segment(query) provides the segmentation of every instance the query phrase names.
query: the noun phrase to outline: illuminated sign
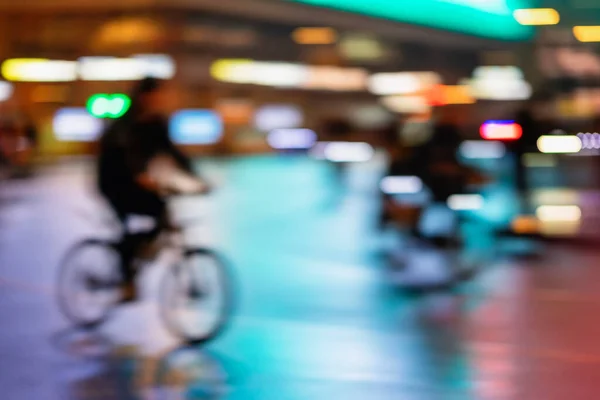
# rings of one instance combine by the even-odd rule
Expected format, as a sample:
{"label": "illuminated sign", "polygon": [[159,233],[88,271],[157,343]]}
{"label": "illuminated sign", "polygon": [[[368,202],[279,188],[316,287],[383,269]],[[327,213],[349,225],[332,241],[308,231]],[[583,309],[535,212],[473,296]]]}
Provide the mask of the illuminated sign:
{"label": "illuminated sign", "polygon": [[309,149],[316,143],[317,137],[316,133],[309,129],[276,129],[269,133],[267,140],[268,143],[272,148],[280,150],[296,150]]}
{"label": "illuminated sign", "polygon": [[103,124],[101,120],[89,114],[85,108],[62,108],[55,113],[52,124],[54,133],[57,139],[61,141],[90,142],[96,140],[103,130]]}
{"label": "illuminated sign", "polygon": [[6,80],[17,82],[68,82],[77,80],[77,63],[73,61],[52,60],[44,59],[10,59],[3,62],[1,68],[2,74]]}
{"label": "illuminated sign", "polygon": [[483,139],[490,140],[518,140],[522,135],[522,130],[521,126],[513,121],[487,121],[481,126],[480,130],[480,134]]}
{"label": "illuminated sign", "polygon": [[283,105],[266,105],[257,110],[254,121],[256,129],[265,132],[269,132],[273,130],[279,129],[300,128],[304,123],[304,116],[301,109],[295,106],[282,104]]}
{"label": "illuminated sign", "polygon": [[578,136],[558,135],[545,135],[538,138],[537,145],[538,149],[541,153],[552,154],[560,154],[577,153],[582,150],[582,141]]}
{"label": "illuminated sign", "polygon": [[90,114],[98,118],[118,118],[122,116],[127,112],[131,105],[131,100],[126,94],[97,94],[91,97],[90,97],[87,103],[87,108]]}
{"label": "illuminated sign", "polygon": [[504,0],[360,0],[287,0],[321,7],[325,7],[403,22],[450,30],[485,37],[508,40],[522,40],[530,38],[535,33],[531,27],[520,25],[513,16],[513,11],[527,7],[529,2],[524,0],[514,0],[509,2]]}
{"label": "illuminated sign", "polygon": [[12,95],[14,90],[14,86],[11,83],[3,81],[0,81],[0,102],[8,100]]}
{"label": "illuminated sign", "polygon": [[400,95],[413,94],[427,90],[441,83],[441,77],[437,74],[433,72],[401,72],[397,73],[376,73],[371,76],[368,83],[369,89],[373,94],[380,95]]}
{"label": "illuminated sign", "polygon": [[193,109],[188,109],[179,111],[172,115],[169,122],[170,134],[173,141],[180,144],[194,145],[213,144],[219,141],[223,133],[223,123],[220,116],[215,112],[211,110]]}

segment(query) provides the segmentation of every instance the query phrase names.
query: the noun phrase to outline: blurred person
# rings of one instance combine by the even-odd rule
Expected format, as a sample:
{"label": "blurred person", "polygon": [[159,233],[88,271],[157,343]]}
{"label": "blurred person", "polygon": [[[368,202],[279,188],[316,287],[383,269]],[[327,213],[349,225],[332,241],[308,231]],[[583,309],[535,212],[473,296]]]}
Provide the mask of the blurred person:
{"label": "blurred person", "polygon": [[514,157],[514,163],[513,165],[515,177],[515,187],[517,191],[523,211],[528,212],[530,191],[529,184],[527,177],[527,169],[525,163],[524,157],[526,153],[536,150],[536,143],[538,136],[538,127],[539,121],[536,121],[534,111],[535,103],[532,101],[528,101],[518,110],[516,114],[515,122],[521,126],[522,130],[522,137],[518,140],[508,143],[507,147]]}
{"label": "blurred person", "polygon": [[[462,141],[457,122],[454,118],[443,116],[435,123],[430,141],[416,148],[411,158],[410,167],[414,175],[418,176],[429,190],[430,194],[430,200],[432,204],[446,204],[450,196],[457,194],[466,194],[470,185],[479,185],[487,182],[487,178],[472,168],[466,167],[461,164],[458,157],[458,151]],[[434,244],[439,245],[446,243],[448,238],[431,238]],[[423,238],[422,232],[417,233],[419,226],[413,226],[412,230],[419,238]]]}
{"label": "blurred person", "polygon": [[[153,239],[163,228],[173,228],[168,218],[166,202],[163,195],[170,182],[177,180],[190,184],[186,177],[193,177],[191,162],[174,144],[169,137],[167,120],[162,114],[165,110],[168,91],[165,90],[165,83],[153,78],[146,78],[138,83],[131,95],[132,100],[130,109],[107,129],[101,138],[98,162],[98,188],[111,206],[124,226],[129,215],[142,215],[151,217],[156,223],[153,230],[143,235],[135,235],[125,232],[122,242],[122,258],[121,266],[124,284],[123,291],[123,301],[130,301],[135,299],[134,271],[132,261],[144,240]],[[207,190],[198,180],[197,191]],[[170,188],[176,192],[177,188]]]}

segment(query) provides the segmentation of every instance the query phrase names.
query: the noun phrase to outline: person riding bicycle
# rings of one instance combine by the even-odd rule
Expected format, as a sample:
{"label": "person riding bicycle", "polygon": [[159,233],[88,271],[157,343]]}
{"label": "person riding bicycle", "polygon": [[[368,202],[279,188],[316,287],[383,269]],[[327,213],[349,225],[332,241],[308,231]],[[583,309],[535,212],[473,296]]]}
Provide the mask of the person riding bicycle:
{"label": "person riding bicycle", "polygon": [[[158,160],[169,160],[171,166],[193,177],[191,162],[174,144],[169,137],[168,124],[162,113],[165,108],[165,94],[164,83],[154,78],[146,78],[138,83],[131,94],[131,105],[128,111],[105,131],[100,140],[98,163],[98,186],[101,193],[109,203],[124,226],[129,215],[149,216],[155,220],[155,229],[143,235],[146,239],[155,237],[163,229],[169,226],[166,201],[162,195],[164,187],[162,183],[152,171],[153,164]],[[124,283],[123,292],[124,302],[135,299],[134,271],[132,263],[141,243],[140,235],[129,234],[126,229],[121,243],[122,249],[121,269]]]}

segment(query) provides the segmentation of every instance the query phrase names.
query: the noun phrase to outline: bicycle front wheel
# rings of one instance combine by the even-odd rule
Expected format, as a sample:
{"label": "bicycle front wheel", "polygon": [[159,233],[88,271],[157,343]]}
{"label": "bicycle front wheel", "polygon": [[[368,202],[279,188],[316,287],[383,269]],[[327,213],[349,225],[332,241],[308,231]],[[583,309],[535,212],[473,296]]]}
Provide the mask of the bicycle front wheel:
{"label": "bicycle front wheel", "polygon": [[170,331],[175,335],[192,344],[199,344],[209,341],[217,336],[225,327],[230,317],[232,309],[232,299],[231,282],[226,263],[215,253],[206,249],[193,249],[185,252],[182,260],[167,272],[162,282],[160,307],[163,320]]}

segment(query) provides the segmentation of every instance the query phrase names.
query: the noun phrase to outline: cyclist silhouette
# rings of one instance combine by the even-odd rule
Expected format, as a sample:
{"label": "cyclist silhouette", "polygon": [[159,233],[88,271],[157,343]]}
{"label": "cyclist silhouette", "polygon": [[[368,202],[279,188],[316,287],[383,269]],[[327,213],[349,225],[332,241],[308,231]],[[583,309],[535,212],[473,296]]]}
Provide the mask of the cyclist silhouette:
{"label": "cyclist silhouette", "polygon": [[100,191],[110,204],[124,226],[129,215],[142,215],[151,217],[157,222],[153,230],[142,235],[128,234],[126,228],[122,243],[122,259],[121,266],[124,284],[124,302],[135,299],[134,271],[131,264],[143,239],[149,239],[154,237],[169,224],[166,203],[162,195],[160,185],[149,172],[150,163],[158,157],[169,157],[178,168],[191,174],[192,170],[190,161],[170,140],[167,120],[161,115],[165,108],[165,94],[164,83],[154,78],[146,78],[138,83],[131,95],[131,107],[124,116],[114,122],[105,132],[101,138],[98,162],[98,186]]}

